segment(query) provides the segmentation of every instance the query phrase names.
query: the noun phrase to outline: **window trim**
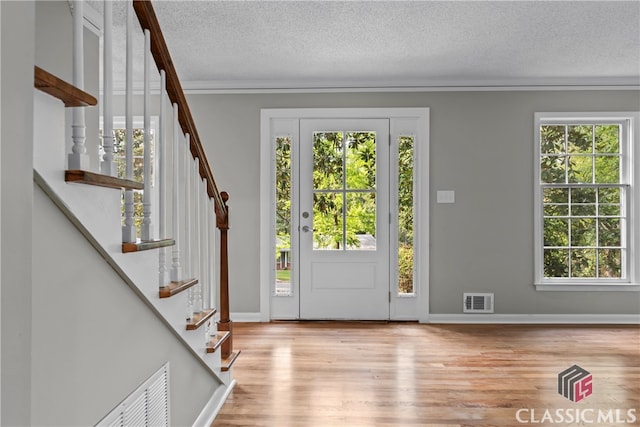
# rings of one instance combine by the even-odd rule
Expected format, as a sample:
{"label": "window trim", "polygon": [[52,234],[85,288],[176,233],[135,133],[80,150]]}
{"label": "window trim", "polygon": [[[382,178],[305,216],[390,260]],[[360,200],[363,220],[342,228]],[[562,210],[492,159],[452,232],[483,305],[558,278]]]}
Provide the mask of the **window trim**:
{"label": "window trim", "polygon": [[[534,285],[537,291],[640,291],[640,233],[640,227],[636,224],[640,218],[640,196],[638,192],[640,188],[640,149],[634,146],[640,143],[640,111],[632,112],[535,112],[534,117],[534,172],[533,181],[534,203]],[[626,215],[627,267],[626,278],[618,280],[582,279],[561,279],[557,278],[545,279],[542,272],[543,264],[543,243],[542,239],[543,221],[543,210],[541,196],[543,186],[540,182],[540,164],[539,160],[540,146],[540,128],[541,124],[592,123],[600,121],[606,121],[627,122],[622,132],[627,135],[628,142],[621,146],[622,155],[628,159],[621,167],[626,169],[627,182]]]}

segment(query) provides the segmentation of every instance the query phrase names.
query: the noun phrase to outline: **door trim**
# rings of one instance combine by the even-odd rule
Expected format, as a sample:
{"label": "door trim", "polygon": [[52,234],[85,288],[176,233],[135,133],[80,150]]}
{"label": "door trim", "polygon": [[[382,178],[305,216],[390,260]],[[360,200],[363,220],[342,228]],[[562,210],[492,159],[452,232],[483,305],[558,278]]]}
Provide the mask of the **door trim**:
{"label": "door trim", "polygon": [[[262,109],[260,129],[260,234],[259,238],[260,256],[259,274],[260,280],[260,321],[267,322],[271,320],[271,286],[274,279],[273,260],[275,236],[273,229],[275,221],[273,209],[275,194],[273,190],[275,182],[272,164],[274,156],[272,138],[277,131],[273,127],[274,123],[291,125],[301,119],[332,118],[389,118],[391,126],[391,137],[402,135],[405,127],[410,125],[417,141],[415,154],[417,174],[415,185],[415,204],[417,211],[417,218],[414,222],[415,232],[418,237],[413,241],[416,252],[416,280],[415,313],[408,317],[404,316],[395,309],[406,302],[407,298],[394,297],[390,306],[391,320],[417,320],[426,324],[429,314],[429,150],[429,108],[306,108],[304,109]],[[287,318],[279,315],[280,320]],[[292,136],[299,139],[297,134]]]}

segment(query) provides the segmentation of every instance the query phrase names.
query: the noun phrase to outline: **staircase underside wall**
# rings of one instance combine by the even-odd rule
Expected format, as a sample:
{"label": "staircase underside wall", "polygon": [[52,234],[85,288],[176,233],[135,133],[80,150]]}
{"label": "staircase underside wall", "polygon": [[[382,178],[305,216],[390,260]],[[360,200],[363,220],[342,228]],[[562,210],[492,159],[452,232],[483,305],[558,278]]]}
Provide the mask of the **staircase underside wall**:
{"label": "staircase underside wall", "polygon": [[33,252],[32,415],[32,425],[94,425],[135,388],[167,361],[170,365],[171,425],[191,425],[209,399],[220,386],[219,381],[205,368],[107,264],[37,185],[34,189]]}

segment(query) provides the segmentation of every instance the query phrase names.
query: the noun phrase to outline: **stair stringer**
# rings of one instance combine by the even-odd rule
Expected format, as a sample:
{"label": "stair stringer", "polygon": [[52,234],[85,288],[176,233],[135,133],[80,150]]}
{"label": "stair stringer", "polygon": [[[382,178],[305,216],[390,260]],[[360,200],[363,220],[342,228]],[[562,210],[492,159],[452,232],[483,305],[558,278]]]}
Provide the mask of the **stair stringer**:
{"label": "stair stringer", "polygon": [[65,138],[65,108],[58,99],[34,89],[34,180],[68,217],[106,261],[188,349],[220,382],[222,388],[212,396],[213,403],[207,404],[199,418],[211,418],[203,412],[213,409],[218,410],[224,400],[217,402],[218,398],[225,399],[235,384],[231,371],[222,373],[220,351],[207,355],[203,328],[192,331],[187,331],[185,315],[188,294],[184,292],[169,298],[160,299],[158,293],[158,251],[154,250],[122,254],[120,206],[121,192],[112,189],[64,182],[66,165]]}

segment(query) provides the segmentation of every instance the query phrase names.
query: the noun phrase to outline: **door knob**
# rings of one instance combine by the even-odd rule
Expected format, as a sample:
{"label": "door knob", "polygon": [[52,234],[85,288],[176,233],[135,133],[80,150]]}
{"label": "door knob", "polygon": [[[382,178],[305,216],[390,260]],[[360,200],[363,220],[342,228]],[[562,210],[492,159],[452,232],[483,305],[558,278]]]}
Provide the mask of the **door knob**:
{"label": "door knob", "polygon": [[306,225],[302,227],[302,231],[304,232],[308,232],[312,230],[311,229],[308,225]]}

